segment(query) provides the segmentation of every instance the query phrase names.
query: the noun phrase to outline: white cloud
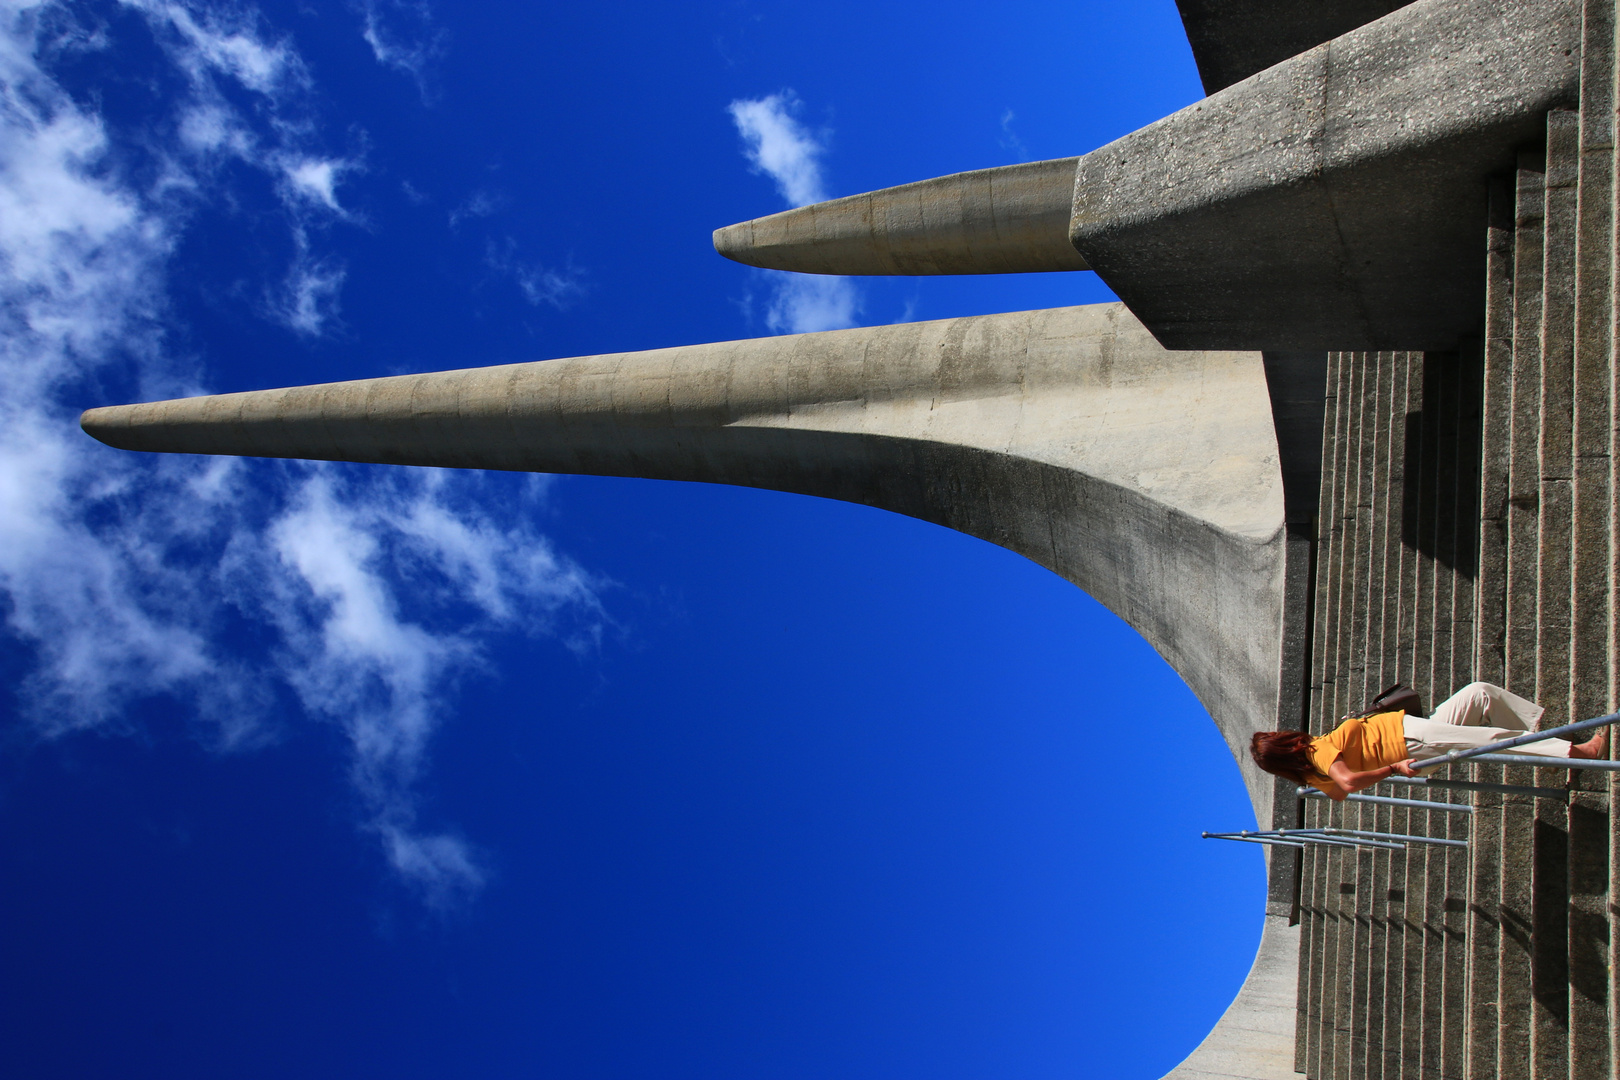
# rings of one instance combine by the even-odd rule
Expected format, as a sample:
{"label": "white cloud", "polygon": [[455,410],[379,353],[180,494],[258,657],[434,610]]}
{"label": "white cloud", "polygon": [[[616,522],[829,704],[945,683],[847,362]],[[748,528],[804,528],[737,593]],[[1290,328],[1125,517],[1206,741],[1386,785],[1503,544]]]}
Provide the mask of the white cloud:
{"label": "white cloud", "polygon": [[492,269],[513,279],[531,305],[547,304],[560,311],[570,307],[584,296],[587,290],[584,273],[570,262],[561,269],[550,268],[538,263],[525,263],[517,257],[515,240],[509,237],[499,243],[491,241],[486,245],[485,263]]}
{"label": "white cloud", "polygon": [[792,114],[801,107],[797,97],[789,90],[763,98],[734,100],[729,107],[730,114],[745,143],[744,155],[755,170],[769,176],[790,206],[797,207],[826,199],[819,161],[826,149]]}
{"label": "white cloud", "polygon": [[352,166],[343,161],[331,159],[311,159],[288,163],[284,168],[285,174],[295,193],[340,214],[342,210],[336,199],[335,186],[338,177],[344,169]]}
{"label": "white cloud", "polygon": [[362,37],[370,47],[377,62],[405,73],[415,81],[424,103],[431,103],[434,97],[430,76],[433,64],[445,53],[448,40],[446,32],[434,23],[430,5],[419,0],[365,0],[361,5]]}
{"label": "white cloud", "polygon": [[1030,153],[1021,139],[1013,129],[1013,123],[1016,118],[1013,110],[1009,108],[1004,110],[1000,120],[1002,135],[998,142],[1000,147],[1015,154],[1020,162],[1026,162],[1030,160]]}
{"label": "white cloud", "polygon": [[469,218],[479,218],[491,216],[504,208],[507,202],[506,197],[502,194],[478,188],[466,200],[452,209],[449,214],[449,224],[453,229]]}
{"label": "white cloud", "polygon": [[[345,174],[362,168],[358,160],[324,152],[318,145],[311,101],[314,86],[306,66],[290,45],[260,32],[258,14],[251,9],[162,0],[120,0],[143,14],[169,60],[186,78],[190,95],[177,105],[175,156],[191,160],[174,162],[172,182],[186,188],[208,180],[226,160],[245,164],[271,179],[294,229],[308,229],[326,220],[352,220],[339,201],[337,190]],[[253,95],[266,119],[255,125],[255,117],[234,105],[243,90]]]}
{"label": "white cloud", "polygon": [[766,325],[773,332],[803,333],[854,327],[860,306],[859,296],[852,282],[846,277],[772,274],[773,293],[766,311]]}
{"label": "white cloud", "polygon": [[[771,178],[791,208],[827,199],[820,163],[827,147],[794,117],[802,104],[790,90],[762,98],[734,100],[727,108],[744,142],[744,154],[753,170]],[[772,332],[812,332],[853,327],[861,306],[859,292],[849,278],[767,272],[773,293],[766,307],[766,325]]]}
{"label": "white cloud", "polygon": [[264,309],[267,316],[302,335],[312,337],[321,336],[338,318],[341,289],[347,273],[342,261],[334,256],[318,256],[313,253],[305,230],[295,229],[294,239],[297,253],[289,268],[285,280],[269,293]]}
{"label": "white cloud", "polygon": [[288,506],[261,535],[237,535],[227,565],[237,603],[260,610],[277,628],[283,645],[277,667],[309,713],[330,719],[345,731],[353,751],[352,778],[367,808],[367,818],[395,868],[437,903],[477,888],[482,875],[463,840],[417,829],[414,790],[443,710],[441,687],[479,661],[471,635],[437,632],[404,614],[401,583],[408,583],[412,600],[428,599],[430,607],[463,606],[463,626],[546,628],[564,611],[586,613],[587,636],[603,621],[595,580],[520,521],[501,523],[474,506],[452,504],[460,477],[435,470],[405,470],[362,485],[329,466],[310,466]]}
{"label": "white cloud", "polygon": [[[122,144],[105,118],[69,97],[39,60],[40,5],[0,7],[0,606],[9,647],[29,665],[16,700],[42,737],[126,728],[131,703],[159,695],[186,704],[208,742],[223,749],[250,747],[270,736],[278,701],[292,694],[308,715],[338,725],[348,737],[365,830],[397,873],[437,904],[475,893],[485,878],[468,842],[418,821],[417,798],[431,740],[457,679],[481,665],[480,645],[491,631],[539,627],[585,648],[604,623],[595,582],[531,529],[522,506],[481,498],[478,475],[125,454],[102,447],[78,431],[76,406],[88,384],[151,398],[200,391],[194,372],[170,353],[163,327],[174,318],[165,296],[169,257],[197,204],[229,196],[224,159],[248,163],[278,192],[296,253],[264,313],[306,334],[329,327],[345,269],[319,246],[318,223],[337,213],[336,181],[348,164],[319,150],[315,126],[299,102],[309,87],[304,66],[289,46],[259,31],[251,12],[143,0],[137,3],[189,90]],[[231,655],[219,647],[221,629],[244,619],[275,643],[260,655]],[[122,160],[133,145],[159,159],[156,182],[136,183]],[[219,80],[264,98],[255,112],[234,109]],[[58,31],[76,9],[49,8]],[[170,131],[169,142],[153,146],[153,131]]]}
{"label": "white cloud", "polygon": [[307,86],[309,80],[305,67],[285,43],[268,40],[258,32],[258,14],[247,8],[212,8],[166,0],[121,0],[125,5],[142,11],[156,24],[170,27],[186,45],[180,52],[186,70],[195,78],[210,70],[227,75],[251,91],[270,96],[282,91],[289,82]]}

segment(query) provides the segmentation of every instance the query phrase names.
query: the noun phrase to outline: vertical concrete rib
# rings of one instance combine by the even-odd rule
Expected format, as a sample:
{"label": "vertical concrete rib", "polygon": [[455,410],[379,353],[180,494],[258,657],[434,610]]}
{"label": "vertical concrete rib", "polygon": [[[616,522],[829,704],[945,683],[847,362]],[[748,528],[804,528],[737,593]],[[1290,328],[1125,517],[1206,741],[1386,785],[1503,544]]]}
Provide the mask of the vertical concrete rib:
{"label": "vertical concrete rib", "polygon": [[[1453,382],[1455,401],[1455,462],[1452,594],[1452,692],[1476,678],[1476,584],[1479,571],[1480,501],[1482,474],[1482,403],[1484,372],[1484,341],[1465,341],[1457,357],[1457,377]],[[1453,921],[1457,937],[1447,946],[1457,954],[1450,966],[1457,993],[1448,1000],[1448,1057],[1457,1077],[1469,1076],[1470,960],[1479,953],[1472,938],[1476,919],[1468,907],[1471,896],[1488,897],[1486,910],[1494,906],[1494,891],[1488,883],[1481,893],[1475,890],[1472,843],[1475,832],[1470,819],[1457,815],[1451,827],[1452,837],[1471,841],[1470,849],[1454,849],[1447,871],[1451,887]],[[1482,994],[1494,1004],[1495,990],[1494,965],[1491,961],[1491,977],[1480,984]],[[1484,925],[1481,930],[1490,940],[1485,947],[1495,951],[1494,926]],[[1460,767],[1454,772],[1466,779],[1472,767]]]}
{"label": "vertical concrete rib", "polygon": [[[1345,456],[1340,485],[1343,495],[1341,545],[1334,640],[1338,675],[1330,724],[1347,712],[1360,707],[1365,697],[1367,583],[1366,576],[1374,516],[1371,460],[1376,447],[1377,381],[1375,356],[1346,353],[1340,392],[1345,414]],[[1339,852],[1334,860],[1337,907],[1333,967],[1324,973],[1330,981],[1325,991],[1332,996],[1331,1059],[1324,1074],[1339,1080],[1362,1080],[1366,1055],[1367,935],[1363,906],[1370,875],[1365,870],[1370,853],[1354,849]],[[1338,804],[1329,810],[1330,818],[1344,827],[1367,828],[1371,826],[1362,804]]]}
{"label": "vertical concrete rib", "polygon": [[[1475,671],[1478,679],[1505,684],[1506,527],[1511,431],[1514,213],[1512,188],[1505,178],[1493,178],[1489,185],[1485,327],[1480,385],[1480,448],[1479,545],[1475,594]],[[1502,875],[1502,814],[1500,797],[1478,799],[1469,855],[1472,869],[1468,928],[1467,1069],[1471,1076],[1495,1078],[1498,1074]],[[1500,782],[1501,767],[1487,766],[1478,770],[1479,777]]]}
{"label": "vertical concrete rib", "polygon": [[1610,706],[1607,642],[1613,591],[1610,579],[1610,460],[1614,231],[1614,0],[1587,0],[1585,15],[1581,109],[1579,116],[1579,168],[1576,204],[1571,455],[1573,494],[1571,641],[1571,706],[1574,717],[1600,715]]}
{"label": "vertical concrete rib", "polygon": [[[1391,513],[1391,494],[1399,487],[1399,460],[1404,410],[1404,385],[1399,354],[1381,353],[1378,357],[1378,394],[1374,460],[1374,525],[1369,575],[1369,602],[1367,650],[1368,686],[1380,689],[1392,681],[1397,614],[1393,607],[1396,591],[1393,587],[1398,571],[1399,530],[1396,515]],[[1391,880],[1405,873],[1398,870],[1403,853],[1378,854],[1372,862],[1373,873],[1364,903],[1368,911],[1369,938],[1366,964],[1368,975],[1365,1069],[1367,1078],[1381,1080],[1388,1065],[1388,988],[1392,971],[1398,974],[1400,966],[1389,968],[1391,941],[1399,936],[1390,932],[1390,913],[1401,909],[1390,901]],[[1393,827],[1396,808],[1373,806],[1374,830],[1397,832],[1405,831]]]}
{"label": "vertical concrete rib", "polygon": [[[1381,1076],[1387,1080],[1397,1080],[1402,1074],[1402,1058],[1407,927],[1406,923],[1409,851],[1391,854],[1389,877],[1385,887],[1386,942]],[[1391,807],[1390,832],[1410,833],[1412,812],[1404,807]]]}
{"label": "vertical concrete rib", "polygon": [[[1500,925],[1502,799],[1497,794],[1484,792],[1475,801],[1476,811],[1468,825],[1470,836],[1469,858],[1471,880],[1469,885],[1466,1050],[1466,1076],[1493,1079],[1497,1074]],[[1476,778],[1499,783],[1502,770],[1499,766],[1481,766],[1475,772]]]}
{"label": "vertical concrete rib", "polygon": [[[1402,543],[1402,517],[1409,491],[1415,491],[1416,475],[1407,473],[1407,418],[1421,394],[1421,354],[1397,353],[1390,355],[1391,374],[1389,480],[1384,510],[1386,575],[1384,589],[1385,627],[1383,644],[1385,683],[1411,680],[1413,577],[1415,552]],[[1406,1075],[1405,1062],[1417,1063],[1416,1052],[1407,1057],[1408,1036],[1416,1041],[1421,1004],[1421,943],[1410,914],[1421,911],[1421,900],[1414,907],[1411,890],[1422,892],[1419,876],[1424,868],[1410,849],[1391,858],[1390,878],[1386,886],[1387,914],[1384,1008],[1383,1077],[1390,1080]],[[1424,814],[1393,807],[1392,832],[1411,832],[1422,827]],[[1408,1021],[1408,990],[1416,990],[1416,1005]]]}
{"label": "vertical concrete rib", "polygon": [[1606,779],[1576,775],[1568,809],[1569,982],[1570,1074],[1572,1080],[1610,1077],[1607,1013],[1609,927],[1606,906],[1609,871],[1610,819]]}
{"label": "vertical concrete rib", "polygon": [[1345,508],[1343,479],[1347,460],[1349,421],[1354,409],[1347,390],[1350,353],[1329,353],[1327,416],[1323,461],[1324,477],[1319,527],[1318,572],[1313,696],[1310,729],[1319,734],[1330,730],[1336,713],[1338,599],[1340,590]]}
{"label": "vertical concrete rib", "polygon": [[1567,110],[1549,113],[1548,126],[1541,373],[1539,579],[1537,611],[1538,636],[1537,701],[1548,709],[1544,723],[1555,724],[1572,720],[1568,680],[1570,627],[1572,472],[1574,235],[1578,165],[1578,115]]}
{"label": "vertical concrete rib", "polygon": [[[1430,701],[1428,681],[1422,669],[1427,628],[1422,621],[1426,613],[1421,597],[1428,576],[1421,571],[1424,558],[1416,545],[1422,495],[1425,490],[1422,412],[1426,358],[1421,352],[1404,353],[1407,395],[1403,417],[1403,483],[1401,508],[1401,553],[1399,653],[1399,675]],[[1404,900],[1401,1029],[1401,1080],[1416,1080],[1423,1076],[1425,1021],[1428,884],[1428,848],[1408,851]],[[1410,822],[1420,830],[1428,828],[1430,813],[1413,810]]]}
{"label": "vertical concrete rib", "polygon": [[[1602,577],[1608,606],[1602,632],[1605,693],[1602,707],[1606,712],[1620,706],[1620,612],[1615,611],[1615,591],[1620,585],[1620,441],[1620,341],[1616,341],[1617,287],[1620,283],[1620,245],[1615,234],[1620,230],[1620,207],[1616,206],[1615,184],[1620,175],[1613,113],[1620,99],[1620,25],[1613,0],[1599,3],[1589,3],[1583,34],[1583,113],[1589,94],[1594,117],[1582,134],[1582,194],[1592,215],[1591,226],[1603,234],[1595,238],[1590,263],[1583,256],[1581,273],[1593,276],[1579,284],[1577,330],[1581,335],[1579,365],[1601,377],[1607,367],[1608,430],[1604,448],[1608,455],[1606,532],[1609,546]],[[1614,962],[1620,950],[1620,830],[1615,827],[1617,779],[1611,774],[1606,785],[1608,825],[1606,900],[1607,940],[1606,1016],[1608,1031],[1607,1064],[1611,1073],[1620,1070],[1620,975]],[[1577,453],[1584,457],[1594,446],[1586,430],[1577,430]],[[1585,627],[1584,601],[1577,598],[1577,624]],[[1620,756],[1611,733],[1610,758]],[[1578,672],[1583,683],[1596,677]],[[1586,501],[1578,495],[1578,513]],[[1600,101],[1604,106],[1601,117],[1596,113]],[[1578,472],[1578,482],[1591,476]],[[1608,243],[1602,252],[1597,240]]]}
{"label": "vertical concrete rib", "polygon": [[[1571,576],[1569,665],[1570,707],[1573,717],[1598,715],[1611,708],[1609,630],[1612,617],[1610,448],[1615,224],[1614,120],[1615,0],[1587,0],[1583,5],[1582,77],[1578,135],[1579,157],[1574,235],[1573,350],[1571,401]],[[1609,1077],[1612,1066],[1609,1027],[1610,933],[1608,902],[1610,829],[1609,779],[1575,774],[1569,810],[1570,1071],[1573,1078]]]}
{"label": "vertical concrete rib", "polygon": [[[1374,556],[1382,508],[1377,501],[1378,452],[1381,447],[1379,431],[1387,426],[1379,414],[1388,388],[1381,377],[1383,353],[1363,353],[1359,358],[1361,365],[1356,484],[1356,518],[1354,567],[1351,578],[1349,631],[1350,679],[1345,711],[1360,710],[1377,689],[1369,690],[1369,660],[1373,653],[1370,637],[1373,567],[1382,561]],[[1360,849],[1351,864],[1354,872],[1354,913],[1348,924],[1351,936],[1347,965],[1341,965],[1349,994],[1347,1080],[1365,1080],[1368,1043],[1372,941],[1373,932],[1369,904],[1373,887],[1375,849]],[[1357,803],[1346,812],[1364,830],[1376,830],[1375,807]]]}
{"label": "vertical concrete rib", "polygon": [[[1538,148],[1520,152],[1514,178],[1513,325],[1507,461],[1506,554],[1504,572],[1504,686],[1536,688],[1536,598],[1538,591],[1540,358],[1545,206],[1544,152]],[[1505,800],[1502,812],[1502,865],[1522,870],[1503,876],[1500,901],[1501,951],[1498,956],[1499,1080],[1530,1080],[1536,1037],[1536,1007],[1533,995],[1533,875],[1538,808],[1534,800],[1515,797]],[[1532,785],[1537,771],[1516,765],[1504,770],[1509,784]]]}
{"label": "vertical concrete rib", "polygon": [[[1531,1072],[1533,1002],[1531,994],[1532,974],[1532,874],[1526,871],[1533,859],[1534,801],[1524,796],[1504,797],[1501,812],[1500,859],[1503,869],[1499,897],[1499,939],[1501,947],[1497,955],[1498,1046],[1495,1076],[1500,1080],[1529,1080]],[[1504,782],[1520,786],[1534,784],[1535,770],[1522,765],[1504,768]]]}
{"label": "vertical concrete rib", "polygon": [[1476,588],[1476,674],[1479,679],[1508,686],[1505,664],[1508,478],[1511,447],[1513,362],[1513,250],[1514,233],[1513,194],[1507,180],[1495,177],[1490,183],[1487,240],[1487,271],[1483,370],[1481,384],[1481,466],[1479,555]]}
{"label": "vertical concrete rib", "polygon": [[[1419,490],[1417,494],[1417,528],[1412,540],[1418,551],[1417,567],[1416,668],[1424,698],[1432,702],[1442,694],[1443,686],[1437,679],[1437,649],[1435,645],[1435,623],[1444,609],[1438,600],[1445,595],[1445,567],[1435,554],[1440,533],[1440,480],[1443,447],[1440,438],[1443,399],[1443,353],[1425,353],[1422,381],[1422,409],[1419,413]],[[1440,848],[1429,847],[1424,854],[1424,906],[1422,910],[1422,959],[1421,1064],[1423,1077],[1439,1077],[1445,1043],[1445,902],[1445,856]],[[1438,814],[1430,814],[1429,829],[1446,829]]]}
{"label": "vertical concrete rib", "polygon": [[1402,367],[1406,393],[1402,414],[1398,419],[1402,432],[1402,480],[1399,505],[1390,507],[1390,514],[1399,516],[1401,542],[1398,546],[1400,565],[1396,606],[1398,615],[1395,678],[1419,690],[1427,703],[1433,700],[1418,672],[1419,608],[1417,597],[1420,586],[1418,570],[1419,552],[1406,541],[1409,523],[1413,529],[1417,520],[1417,503],[1421,487],[1421,410],[1424,360],[1422,352],[1397,353]]}
{"label": "vertical concrete rib", "polygon": [[[1319,733],[1330,729],[1334,713],[1338,653],[1336,635],[1339,619],[1338,599],[1341,594],[1347,458],[1350,425],[1355,406],[1347,387],[1352,369],[1346,353],[1334,353],[1329,355],[1328,426],[1332,428],[1331,442],[1324,445],[1322,519],[1319,529],[1317,624],[1311,728]],[[1317,848],[1312,853],[1312,869],[1316,881],[1317,915],[1310,939],[1312,974],[1310,986],[1312,1023],[1307,1033],[1307,1072],[1316,1078],[1331,1075],[1335,996],[1333,986],[1337,955],[1337,898],[1331,851]],[[1331,822],[1334,809],[1321,801],[1308,802],[1310,820],[1319,825]]]}
{"label": "vertical concrete rib", "polygon": [[[1343,428],[1346,422],[1347,395],[1341,393],[1344,366],[1342,353],[1329,353],[1325,399],[1321,489],[1318,528],[1318,551],[1309,730],[1319,733],[1327,730],[1327,718],[1331,716],[1331,663],[1336,653],[1332,639],[1338,579],[1334,570],[1339,557],[1341,526]],[[1310,897],[1301,910],[1308,923],[1303,929],[1301,953],[1301,993],[1304,1026],[1297,1034],[1297,1070],[1320,1077],[1323,1047],[1323,991],[1329,929],[1327,888],[1328,876],[1327,853],[1321,848],[1307,849],[1303,881]],[[1317,826],[1325,821],[1327,811],[1319,800],[1307,801],[1307,822]]]}
{"label": "vertical concrete rib", "polygon": [[[1568,999],[1567,814],[1564,805],[1538,799],[1533,826],[1533,861],[1530,886],[1532,909],[1532,1010],[1531,1075],[1537,1080],[1564,1080],[1568,1075]],[[1546,786],[1562,785],[1565,770],[1536,769],[1538,784]]]}
{"label": "vertical concrete rib", "polygon": [[1408,467],[1416,472],[1417,484],[1408,504],[1411,514],[1403,514],[1403,543],[1414,549],[1415,561],[1413,627],[1413,686],[1429,704],[1440,699],[1435,695],[1433,633],[1436,568],[1433,555],[1434,550],[1438,438],[1437,407],[1440,392],[1435,384],[1438,370],[1434,354],[1424,354],[1418,409],[1408,415]]}
{"label": "vertical concrete rib", "polygon": [[[1434,532],[1433,681],[1430,701],[1445,698],[1458,688],[1459,653],[1456,611],[1464,577],[1464,533],[1470,542],[1477,529],[1474,521],[1462,521],[1465,507],[1472,507],[1473,499],[1463,499],[1462,490],[1471,485],[1463,419],[1465,367],[1460,353],[1450,352],[1429,355],[1433,376],[1425,382],[1425,418],[1433,409],[1436,415],[1436,478],[1434,488]],[[1437,848],[1431,870],[1443,891],[1439,912],[1442,953],[1439,1015],[1427,1018],[1431,1024],[1438,1020],[1440,1040],[1439,1073],[1444,1080],[1461,1080],[1463,1068],[1466,956],[1466,902],[1468,883],[1466,855],[1453,848]],[[1444,826],[1451,839],[1466,838],[1466,823],[1448,815]],[[1452,767],[1445,771],[1459,779],[1466,773],[1466,767]],[[1468,604],[1472,593],[1463,592]]]}
{"label": "vertical concrete rib", "polygon": [[[1400,495],[1403,479],[1406,396],[1406,355],[1381,352],[1375,356],[1377,387],[1375,410],[1372,493],[1369,503],[1369,556],[1366,574],[1368,605],[1364,651],[1366,667],[1363,695],[1368,697],[1397,678],[1400,624]],[[1370,1077],[1397,1076],[1400,1060],[1404,940],[1401,918],[1404,913],[1405,853],[1376,853],[1367,862],[1367,873],[1358,884],[1365,937],[1362,960],[1367,974],[1364,1075]],[[1397,822],[1405,815],[1386,807],[1363,806],[1363,818],[1374,831],[1402,831]]]}
{"label": "vertical concrete rib", "polygon": [[[1445,863],[1446,892],[1442,907],[1444,916],[1443,932],[1446,943],[1442,1021],[1441,1076],[1446,1080],[1467,1080],[1465,1056],[1466,1045],[1464,1021],[1466,1016],[1467,900],[1470,881],[1469,855],[1467,849],[1446,847],[1436,849]],[[1468,840],[1470,831],[1470,817],[1447,813],[1442,834],[1456,840]],[[1453,778],[1464,779],[1470,769],[1466,766],[1452,766],[1444,770]],[[1452,801],[1467,801],[1465,796]]]}
{"label": "vertical concrete rib", "polygon": [[[1536,700],[1548,709],[1541,723],[1553,726],[1569,718],[1570,471],[1573,356],[1573,297],[1575,190],[1578,168],[1578,116],[1558,110],[1548,115],[1546,168],[1538,467],[1539,471]],[[1533,1064],[1536,1079],[1568,1076],[1569,993],[1568,972],[1568,828],[1566,808],[1544,801],[1537,806],[1533,876],[1534,914],[1533,994],[1535,1001]],[[1546,783],[1561,783],[1566,778],[1548,770],[1538,770]]]}
{"label": "vertical concrete rib", "polygon": [[1425,383],[1424,413],[1426,426],[1433,415],[1435,430],[1432,443],[1436,457],[1433,489],[1433,540],[1432,675],[1429,702],[1443,700],[1458,688],[1453,640],[1455,598],[1459,576],[1459,488],[1463,480],[1459,385],[1462,377],[1460,357],[1456,352],[1433,353],[1427,358],[1433,374]]}
{"label": "vertical concrete rib", "polygon": [[1513,371],[1508,486],[1504,661],[1507,687],[1536,687],[1537,624],[1536,619],[1540,494],[1539,443],[1541,339],[1543,296],[1545,196],[1544,154],[1539,150],[1520,153],[1515,179],[1514,299],[1512,357]]}
{"label": "vertical concrete rib", "polygon": [[[1325,879],[1325,867],[1319,860],[1319,849],[1311,846],[1302,852],[1302,867],[1300,907],[1301,923],[1301,943],[1297,992],[1295,1060],[1295,1072],[1315,1075],[1315,1050],[1319,1042],[1318,1029],[1320,1022],[1320,995],[1318,983],[1320,976],[1321,927],[1324,916],[1323,883]],[[1303,818],[1308,827],[1316,824],[1318,810],[1310,800]]]}

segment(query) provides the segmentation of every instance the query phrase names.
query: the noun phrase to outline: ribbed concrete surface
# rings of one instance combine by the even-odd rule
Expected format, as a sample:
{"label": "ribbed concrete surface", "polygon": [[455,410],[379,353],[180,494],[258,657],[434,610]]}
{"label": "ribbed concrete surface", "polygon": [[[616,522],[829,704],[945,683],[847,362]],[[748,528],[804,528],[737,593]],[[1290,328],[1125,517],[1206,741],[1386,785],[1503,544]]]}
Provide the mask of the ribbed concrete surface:
{"label": "ribbed concrete surface", "polygon": [[[1450,353],[1344,353],[1331,356],[1319,539],[1311,730],[1325,731],[1391,681],[1413,684],[1430,704],[1477,677],[1507,685],[1543,703],[1548,726],[1615,709],[1617,555],[1614,324],[1614,4],[1585,6],[1582,109],[1549,113],[1544,142],[1522,148],[1515,169],[1490,183],[1483,334]],[[1616,844],[1609,777],[1530,767],[1461,766],[1452,777],[1567,789],[1567,800],[1433,790],[1431,799],[1469,802],[1473,815],[1309,801],[1306,821],[1468,839],[1469,850],[1416,846],[1405,853],[1316,849],[1305,855],[1295,1067],[1315,1079],[1590,1080],[1614,1076],[1616,1038],[1614,973]],[[1384,785],[1377,793],[1413,796],[1413,788]]]}

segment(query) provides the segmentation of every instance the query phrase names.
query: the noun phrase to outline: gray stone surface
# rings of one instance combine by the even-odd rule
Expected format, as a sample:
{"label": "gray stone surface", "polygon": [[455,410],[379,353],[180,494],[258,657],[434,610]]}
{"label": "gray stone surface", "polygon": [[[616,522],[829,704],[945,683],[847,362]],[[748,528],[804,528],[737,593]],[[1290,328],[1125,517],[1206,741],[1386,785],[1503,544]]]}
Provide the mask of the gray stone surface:
{"label": "gray stone surface", "polygon": [[718,229],[714,234],[714,248],[729,259],[763,268],[834,275],[902,275],[991,274],[1088,269],[1067,238],[1076,157],[960,173],[815,204]]}
{"label": "gray stone surface", "polygon": [[1086,590],[1142,634],[1185,680],[1222,729],[1246,780],[1259,821],[1270,821],[1273,782],[1247,759],[1249,735],[1274,723],[1284,562],[1283,500],[1263,367],[1258,353],[1167,353],[1119,303],[484,368],[89,410],[82,424],[95,438],[126,449],[628,476],[740,484],[864,503],[954,528],[1019,552]]}
{"label": "gray stone surface", "polygon": [[1402,6],[1407,0],[1204,0],[1177,0],[1177,5],[1206,92],[1211,94],[1295,55],[1374,20]]}
{"label": "gray stone surface", "polygon": [[1300,928],[1289,926],[1286,917],[1267,916],[1258,955],[1241,990],[1208,1037],[1182,1063],[1165,1076],[1164,1080],[1211,1080],[1233,1078],[1248,1080],[1294,1080],[1294,1009],[1300,945]]}
{"label": "gray stone surface", "polygon": [[1171,348],[1322,349],[1444,349],[1477,328],[1483,295],[1486,175],[1511,165],[1516,147],[1537,139],[1546,110],[1576,100],[1581,18],[1573,0],[1421,0],[1395,13],[1277,65],[1079,159],[1070,236],[1086,261],[1161,341]]}

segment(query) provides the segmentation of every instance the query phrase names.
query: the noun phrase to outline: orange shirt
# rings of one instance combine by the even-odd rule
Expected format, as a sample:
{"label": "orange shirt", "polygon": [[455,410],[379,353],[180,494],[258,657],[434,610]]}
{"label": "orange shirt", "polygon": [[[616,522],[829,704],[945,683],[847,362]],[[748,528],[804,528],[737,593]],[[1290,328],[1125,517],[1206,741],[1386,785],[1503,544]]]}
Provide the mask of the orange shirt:
{"label": "orange shirt", "polygon": [[1353,772],[1364,772],[1408,759],[1403,727],[1404,711],[1378,713],[1366,719],[1353,718],[1345,720],[1332,733],[1312,739],[1309,757],[1320,776],[1310,776],[1306,782],[1329,794],[1338,788],[1327,776],[1329,768],[1334,761],[1342,759]]}

